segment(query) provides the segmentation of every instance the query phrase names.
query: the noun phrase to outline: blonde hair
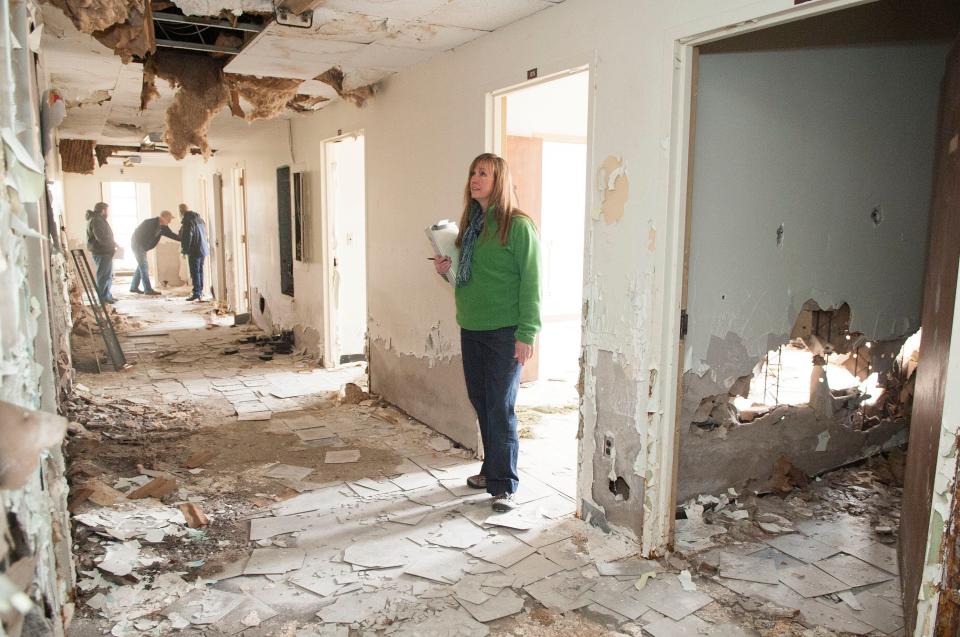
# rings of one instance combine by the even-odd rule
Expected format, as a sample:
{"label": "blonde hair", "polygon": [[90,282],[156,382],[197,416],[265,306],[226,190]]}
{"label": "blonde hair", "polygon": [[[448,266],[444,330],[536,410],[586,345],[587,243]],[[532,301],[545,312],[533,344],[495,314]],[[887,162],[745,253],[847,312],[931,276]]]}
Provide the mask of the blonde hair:
{"label": "blonde hair", "polygon": [[159,216],[163,218],[168,220],[172,220],[173,219],[173,215],[169,210],[165,210],[161,212]]}
{"label": "blonde hair", "polygon": [[473,200],[470,188],[470,178],[474,170],[481,164],[487,165],[493,171],[493,186],[488,204],[494,208],[494,217],[497,223],[499,239],[502,245],[507,245],[510,229],[513,217],[518,216],[531,218],[514,205],[514,188],[508,164],[504,159],[492,153],[485,153],[478,156],[471,162],[468,172],[468,176],[464,191],[464,209],[461,217],[459,231],[456,241],[457,247],[461,245],[463,236],[470,221],[470,212]]}

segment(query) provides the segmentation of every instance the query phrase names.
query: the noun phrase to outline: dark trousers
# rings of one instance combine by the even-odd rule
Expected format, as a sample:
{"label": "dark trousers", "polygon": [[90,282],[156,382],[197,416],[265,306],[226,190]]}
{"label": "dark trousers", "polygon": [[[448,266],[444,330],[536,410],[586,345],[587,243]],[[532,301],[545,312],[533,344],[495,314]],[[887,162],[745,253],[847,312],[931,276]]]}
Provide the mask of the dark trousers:
{"label": "dark trousers", "polygon": [[468,396],[477,414],[485,455],[480,474],[486,477],[487,491],[493,495],[516,492],[519,482],[517,467],[519,444],[516,415],[514,410],[522,367],[515,357],[515,326],[487,331],[473,331],[461,329],[462,358]]}
{"label": "dark trousers", "polygon": [[133,246],[132,250],[136,259],[137,265],[132,278],[130,290],[134,291],[138,290],[141,283],[143,284],[144,292],[148,292],[152,291],[152,286],[150,281],[147,257],[147,252]]}
{"label": "dark trousers", "polygon": [[110,303],[114,302],[113,296],[111,290],[113,275],[113,255],[99,255],[93,254],[92,256],[96,269],[95,275],[97,291],[102,303]]}
{"label": "dark trousers", "polygon": [[189,269],[192,282],[192,295],[196,297],[202,297],[203,291],[203,269],[205,257],[201,256],[188,256]]}

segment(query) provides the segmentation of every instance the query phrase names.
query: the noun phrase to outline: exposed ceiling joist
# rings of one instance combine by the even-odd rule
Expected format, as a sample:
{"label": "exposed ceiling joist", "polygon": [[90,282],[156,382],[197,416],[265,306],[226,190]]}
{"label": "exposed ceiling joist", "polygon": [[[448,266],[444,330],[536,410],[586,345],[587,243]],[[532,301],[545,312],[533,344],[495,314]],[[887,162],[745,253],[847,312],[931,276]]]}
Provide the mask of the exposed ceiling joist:
{"label": "exposed ceiling joist", "polygon": [[200,51],[222,53],[232,55],[236,55],[242,51],[238,48],[207,44],[160,39],[156,39],[156,47]]}
{"label": "exposed ceiling joist", "polygon": [[242,31],[257,33],[261,32],[264,27],[256,24],[239,22],[235,24],[229,21],[197,16],[187,16],[169,13],[155,12],[152,17],[155,22],[163,22],[201,26],[211,26],[229,30]]}

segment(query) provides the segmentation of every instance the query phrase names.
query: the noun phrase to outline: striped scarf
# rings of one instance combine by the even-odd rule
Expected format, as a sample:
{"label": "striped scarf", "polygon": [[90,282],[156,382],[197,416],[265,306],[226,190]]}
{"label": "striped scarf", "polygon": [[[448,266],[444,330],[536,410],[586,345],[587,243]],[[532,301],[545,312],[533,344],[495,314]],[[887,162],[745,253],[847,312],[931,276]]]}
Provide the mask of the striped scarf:
{"label": "striped scarf", "polygon": [[456,287],[462,287],[469,282],[472,272],[472,259],[476,241],[484,229],[485,215],[480,205],[475,199],[471,201],[470,221],[461,242],[456,280]]}

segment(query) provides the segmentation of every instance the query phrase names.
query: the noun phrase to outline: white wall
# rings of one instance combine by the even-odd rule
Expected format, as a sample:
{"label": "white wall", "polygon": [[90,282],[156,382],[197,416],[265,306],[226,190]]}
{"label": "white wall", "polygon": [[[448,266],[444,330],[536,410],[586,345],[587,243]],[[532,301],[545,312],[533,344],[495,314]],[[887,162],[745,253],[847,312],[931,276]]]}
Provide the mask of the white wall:
{"label": "white wall", "polygon": [[[697,114],[689,284],[689,326],[685,367],[695,369],[704,361],[722,370],[728,351],[710,351],[712,337],[725,339],[730,331],[742,340],[753,364],[772,346],[786,338],[804,302],[813,298],[824,310],[848,302],[852,310],[852,329],[877,340],[906,335],[918,329],[926,249],[937,111],[946,44],[893,45],[701,55]],[[869,216],[876,205],[881,209],[882,221],[876,227]],[[783,224],[783,247],[776,245],[777,229]]]}
{"label": "white wall", "polygon": [[[123,181],[144,182],[150,184],[150,216],[158,216],[162,210],[170,210],[174,215],[174,221],[171,226],[175,231],[179,226],[177,207],[182,200],[182,169],[177,166],[170,167],[140,166],[122,169],[118,166],[108,165],[97,168],[91,176],[65,172],[63,179],[66,233],[71,247],[86,247],[86,211],[91,210],[96,203],[103,200],[101,183],[105,181]],[[182,283],[177,276],[180,252],[178,243],[163,238],[156,250],[158,271],[151,271],[151,277],[156,282],[167,280],[171,286]]]}
{"label": "white wall", "polygon": [[[209,214],[213,214],[213,173],[220,172],[223,176],[224,191],[223,201],[227,247],[234,245],[236,210],[232,189],[232,170],[236,167],[245,169],[250,298],[251,310],[259,325],[268,331],[306,326],[322,332],[323,284],[321,261],[321,225],[319,221],[322,166],[317,140],[304,140],[313,152],[293,155],[289,145],[290,133],[286,119],[256,123],[245,138],[219,151],[206,162],[195,158],[183,163],[183,199],[198,212],[204,199],[208,202]],[[307,225],[311,247],[309,262],[294,261],[294,298],[280,293],[280,282],[276,170],[284,165],[305,171],[309,176],[312,219]],[[234,296],[232,272],[227,273],[229,295]],[[261,294],[265,301],[266,315],[259,314],[259,301]],[[319,354],[317,342],[311,348],[311,354]],[[201,176],[207,192],[200,192]],[[212,268],[215,264],[216,258],[208,259]]]}

